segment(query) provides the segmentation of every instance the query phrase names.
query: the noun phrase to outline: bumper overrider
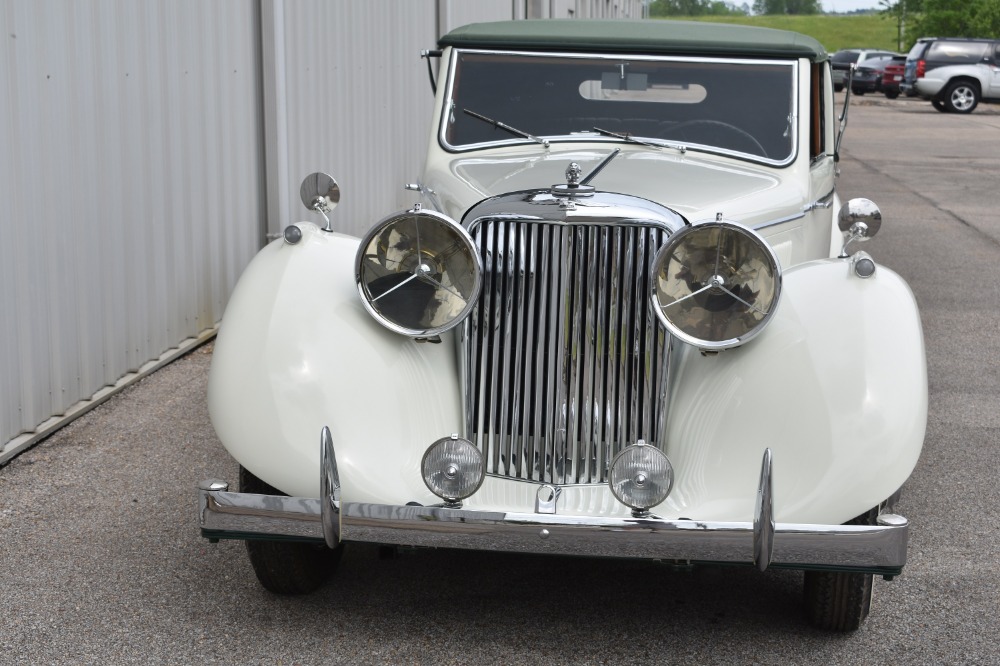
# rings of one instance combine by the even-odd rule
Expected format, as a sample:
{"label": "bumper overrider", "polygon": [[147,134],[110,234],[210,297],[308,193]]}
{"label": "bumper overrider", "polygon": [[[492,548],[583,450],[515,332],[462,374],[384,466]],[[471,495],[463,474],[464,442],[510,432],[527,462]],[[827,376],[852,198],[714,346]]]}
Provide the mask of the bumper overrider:
{"label": "bumper overrider", "polygon": [[623,518],[471,510],[447,506],[387,505],[341,501],[336,459],[328,429],[324,429],[321,446],[321,498],[309,498],[230,492],[227,483],[212,479],[199,483],[199,523],[203,537],[210,539],[270,540],[312,542],[334,548],[343,542],[353,541],[406,546],[458,548],[528,553],[648,559],[716,564],[747,564],[763,571],[769,567],[870,573],[890,577],[900,574],[906,561],[909,521],[894,513],[879,514],[876,525],[837,525],[774,523],[770,449],[764,451],[753,522],[702,521],[685,519],[664,520],[651,515]]}

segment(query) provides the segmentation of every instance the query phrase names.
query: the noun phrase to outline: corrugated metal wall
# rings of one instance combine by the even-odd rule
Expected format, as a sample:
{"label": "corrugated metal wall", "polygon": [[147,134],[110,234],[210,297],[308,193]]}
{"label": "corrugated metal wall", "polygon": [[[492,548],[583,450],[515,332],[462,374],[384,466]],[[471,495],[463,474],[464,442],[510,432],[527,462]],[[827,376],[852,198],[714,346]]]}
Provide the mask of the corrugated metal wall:
{"label": "corrugated metal wall", "polygon": [[414,201],[401,186],[418,176],[429,136],[432,96],[421,50],[435,47],[437,35],[467,22],[531,17],[639,17],[642,0],[227,0],[7,0],[0,3],[0,155],[0,267],[0,463],[124,385],[211,335],[239,274],[269,233],[310,215],[298,200],[298,182],[311,171],[326,170],[340,181],[344,198],[333,216],[335,227],[358,235],[379,218]]}
{"label": "corrugated metal wall", "polygon": [[0,3],[0,220],[3,241],[0,247],[0,442],[9,451],[11,442],[90,404],[89,398],[215,325],[238,275],[258,246],[263,197],[258,11],[253,2],[13,0]]}

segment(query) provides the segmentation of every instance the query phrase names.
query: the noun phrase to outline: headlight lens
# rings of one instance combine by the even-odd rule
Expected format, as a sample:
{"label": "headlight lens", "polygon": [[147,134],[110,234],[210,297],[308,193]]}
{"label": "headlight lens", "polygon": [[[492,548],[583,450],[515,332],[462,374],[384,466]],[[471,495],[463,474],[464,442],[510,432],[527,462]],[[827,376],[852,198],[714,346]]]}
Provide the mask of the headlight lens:
{"label": "headlight lens", "polygon": [[482,455],[478,448],[466,439],[453,436],[440,439],[430,446],[424,454],[421,465],[422,473],[426,485],[434,494],[448,502],[460,501],[474,494],[483,482],[485,471]]}
{"label": "headlight lens", "polygon": [[612,492],[619,501],[628,506],[639,511],[644,511],[663,502],[670,493],[673,483],[673,469],[665,454],[657,448],[646,444],[641,439],[637,444],[624,448],[612,461],[609,478],[609,484]]}
{"label": "headlight lens", "polygon": [[395,332],[417,337],[435,335],[459,324],[472,310],[481,286],[481,263],[472,239],[460,225],[446,216],[417,207],[388,217],[379,222],[362,240],[357,259],[356,276],[360,293],[367,308],[378,321]]}
{"label": "headlight lens", "polygon": [[654,261],[653,307],[662,324],[676,337],[701,349],[720,350],[743,344],[759,333],[769,321],[778,301],[781,285],[780,268],[776,257],[769,245],[752,230],[731,222],[717,220],[685,228],[675,233],[659,251]]}

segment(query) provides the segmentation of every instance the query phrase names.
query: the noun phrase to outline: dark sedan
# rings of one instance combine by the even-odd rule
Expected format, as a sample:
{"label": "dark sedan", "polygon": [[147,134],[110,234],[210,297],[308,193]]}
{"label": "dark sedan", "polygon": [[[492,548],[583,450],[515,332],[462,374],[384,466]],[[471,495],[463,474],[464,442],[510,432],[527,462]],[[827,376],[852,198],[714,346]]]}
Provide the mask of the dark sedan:
{"label": "dark sedan", "polygon": [[883,88],[883,79],[886,67],[895,62],[895,57],[890,56],[869,59],[858,65],[855,70],[851,83],[852,92],[859,95],[871,92],[873,93],[882,92]]}

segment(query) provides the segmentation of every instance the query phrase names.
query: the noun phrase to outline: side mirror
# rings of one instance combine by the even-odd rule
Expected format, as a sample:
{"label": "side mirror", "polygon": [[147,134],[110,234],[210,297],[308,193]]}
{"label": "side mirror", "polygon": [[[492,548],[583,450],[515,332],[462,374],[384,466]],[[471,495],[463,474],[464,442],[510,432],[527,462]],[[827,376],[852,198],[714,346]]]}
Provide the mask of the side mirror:
{"label": "side mirror", "polygon": [[318,212],[322,215],[326,221],[325,231],[332,231],[330,220],[328,215],[336,207],[340,200],[340,188],[335,179],[324,173],[318,172],[309,175],[303,181],[300,188],[300,198],[307,209]]}
{"label": "side mirror", "polygon": [[854,198],[843,205],[838,214],[838,228],[848,236],[838,257],[848,257],[847,248],[853,241],[866,241],[876,235],[880,229],[882,221],[881,211],[875,203],[865,198]]}

